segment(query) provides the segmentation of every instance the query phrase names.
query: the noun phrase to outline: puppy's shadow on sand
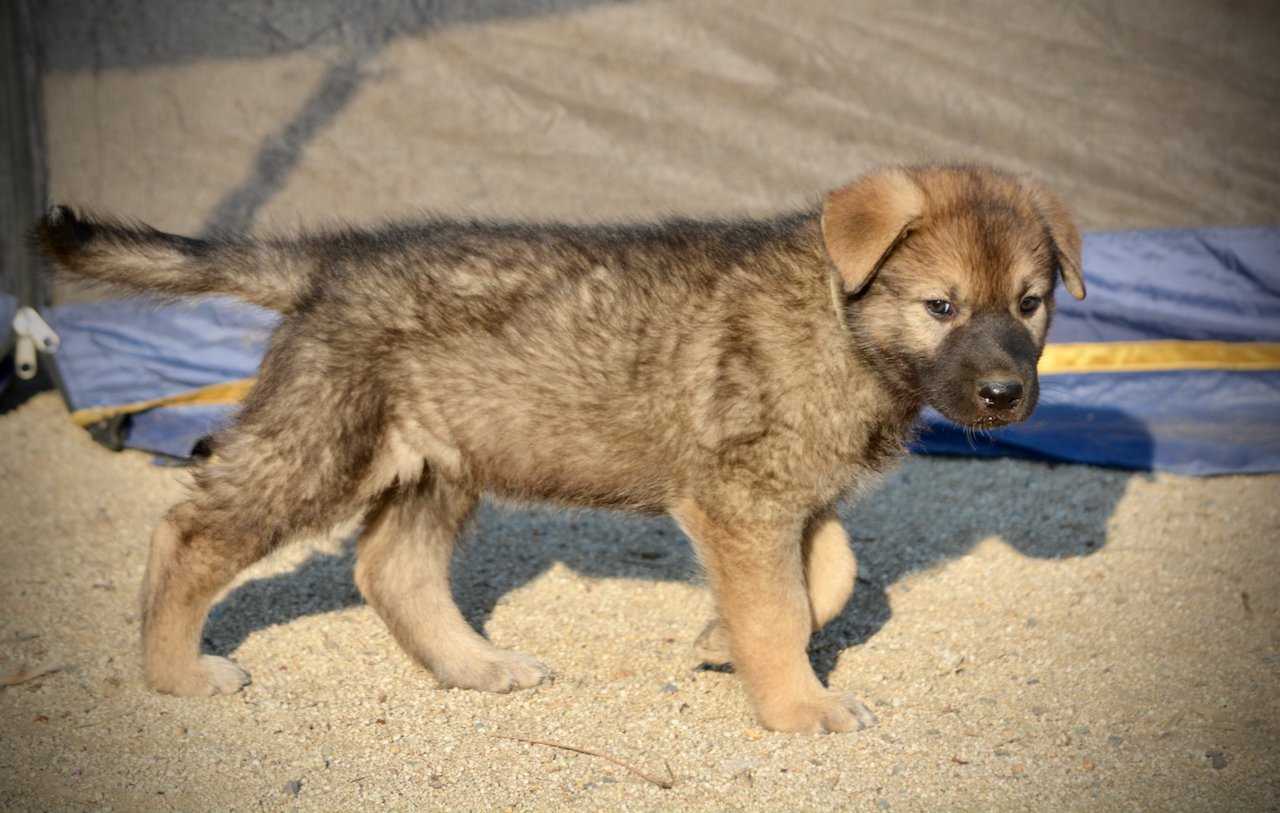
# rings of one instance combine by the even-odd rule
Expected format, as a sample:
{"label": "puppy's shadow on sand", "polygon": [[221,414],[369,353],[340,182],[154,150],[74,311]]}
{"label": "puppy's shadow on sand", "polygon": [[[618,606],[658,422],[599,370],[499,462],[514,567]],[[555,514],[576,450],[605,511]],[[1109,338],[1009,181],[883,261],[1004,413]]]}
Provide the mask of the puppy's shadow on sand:
{"label": "puppy's shadow on sand", "polygon": [[[1038,559],[1065,559],[1091,555],[1107,545],[1109,522],[1132,479],[1150,477],[1143,472],[1076,464],[980,459],[953,459],[937,468],[913,457],[872,494],[843,514],[860,567],[854,594],[843,612],[814,636],[809,651],[815,670],[824,681],[845,649],[869,641],[892,617],[887,589],[911,573],[925,571],[965,555],[984,539],[997,538],[1026,556]],[[1091,445],[1090,456],[1108,460],[1101,442],[1085,436],[1088,424],[1107,424],[1108,443],[1124,445],[1123,453],[1109,458],[1150,468],[1153,442],[1147,427],[1116,410],[1092,410],[1086,415],[1045,417],[1041,420],[1075,423],[1081,445]]]}
{"label": "puppy's shadow on sand", "polygon": [[[887,589],[910,573],[926,570],[965,555],[980,541],[997,537],[1029,557],[1048,559],[1088,556],[1106,545],[1109,519],[1135,473],[1080,465],[973,459],[939,460],[912,456],[880,485],[841,513],[859,561],[859,575],[853,598],[840,615],[815,635],[810,647],[811,661],[824,682],[843,650],[870,640],[892,618]],[[696,559],[686,539],[670,520],[591,511],[501,507],[486,500],[467,532],[453,568],[455,597],[468,621],[480,631],[503,598],[560,563],[587,577],[697,582],[701,579]],[[303,617],[343,609],[363,602],[352,580],[355,540],[347,539],[339,553],[318,552],[288,573],[245,581],[214,607],[205,630],[205,647],[219,654],[232,653],[252,632]],[[1128,444],[1149,462],[1151,440],[1145,429],[1122,413],[1091,414],[1120,429]],[[690,618],[688,636],[690,644],[708,619]],[[536,655],[536,640],[519,645]],[[690,667],[699,665],[690,651]]]}

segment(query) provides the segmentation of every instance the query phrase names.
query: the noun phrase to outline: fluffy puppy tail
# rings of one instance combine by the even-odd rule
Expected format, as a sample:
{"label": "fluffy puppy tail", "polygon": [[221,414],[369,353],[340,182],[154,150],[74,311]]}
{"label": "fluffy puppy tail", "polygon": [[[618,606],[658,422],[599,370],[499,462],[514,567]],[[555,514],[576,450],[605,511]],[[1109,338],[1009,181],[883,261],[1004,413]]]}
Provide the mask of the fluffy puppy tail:
{"label": "fluffy puppy tail", "polygon": [[35,238],[59,268],[78,276],[144,291],[171,296],[229,294],[286,314],[294,310],[309,288],[314,265],[306,255],[287,243],[246,238],[194,238],[164,233],[145,225],[131,226],[112,220],[78,215],[70,208],[62,205],[52,207],[35,225]]}

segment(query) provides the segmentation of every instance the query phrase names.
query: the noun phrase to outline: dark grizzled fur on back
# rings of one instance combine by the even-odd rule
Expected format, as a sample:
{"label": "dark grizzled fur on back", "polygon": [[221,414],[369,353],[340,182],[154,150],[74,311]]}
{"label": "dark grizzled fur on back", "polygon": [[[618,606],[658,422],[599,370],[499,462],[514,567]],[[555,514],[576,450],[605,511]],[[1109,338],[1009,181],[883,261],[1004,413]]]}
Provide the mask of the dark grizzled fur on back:
{"label": "dark grizzled fur on back", "polygon": [[878,171],[828,195],[821,207],[771,219],[731,222],[677,221],[635,226],[527,225],[437,220],[282,239],[186,238],[54,208],[36,234],[58,265],[72,273],[170,295],[230,293],[284,313],[243,411],[218,443],[190,499],[172,509],[154,535],[144,590],[144,671],[151,686],[182,695],[235,691],[249,678],[235,663],[199,652],[200,630],[212,597],[241,569],[299,533],[321,530],[356,514],[364,519],[356,582],[405,648],[445,684],[500,691],[536,684],[548,674],[533,658],[493,647],[464,622],[449,593],[448,563],[458,532],[483,491],[524,499],[670,513],[689,534],[708,575],[721,614],[698,641],[703,657],[734,663],[765,726],[791,730],[849,730],[875,719],[857,700],[821,687],[804,657],[808,634],[838,613],[852,591],[855,562],[832,506],[899,456],[915,414],[926,400],[961,423],[984,428],[1026,418],[1035,402],[1035,373],[1059,272],[1073,294],[1082,297],[1078,232],[1062,205],[1035,183],[980,168],[921,167]]}

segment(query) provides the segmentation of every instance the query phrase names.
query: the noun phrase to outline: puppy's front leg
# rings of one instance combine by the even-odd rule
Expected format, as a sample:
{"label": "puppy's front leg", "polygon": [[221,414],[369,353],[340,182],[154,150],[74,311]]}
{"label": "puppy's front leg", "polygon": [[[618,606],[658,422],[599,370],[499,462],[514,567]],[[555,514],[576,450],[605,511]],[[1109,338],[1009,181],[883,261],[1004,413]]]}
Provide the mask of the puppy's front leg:
{"label": "puppy's front leg", "polygon": [[[807,523],[801,545],[812,627],[815,632],[838,615],[843,609],[853,591],[857,573],[857,564],[847,533],[833,509],[821,510]],[[694,653],[705,663],[720,665],[731,663],[731,640],[727,629],[721,619],[716,618],[707,625],[694,643]]]}
{"label": "puppy's front leg", "polygon": [[813,732],[858,730],[876,722],[873,714],[856,698],[826,689],[814,673],[805,652],[814,621],[805,585],[801,538],[806,518],[783,522],[763,511],[735,515],[731,518],[709,512],[697,500],[685,499],[671,513],[691,539],[706,568],[730,642],[730,656],[763,725],[773,730]]}

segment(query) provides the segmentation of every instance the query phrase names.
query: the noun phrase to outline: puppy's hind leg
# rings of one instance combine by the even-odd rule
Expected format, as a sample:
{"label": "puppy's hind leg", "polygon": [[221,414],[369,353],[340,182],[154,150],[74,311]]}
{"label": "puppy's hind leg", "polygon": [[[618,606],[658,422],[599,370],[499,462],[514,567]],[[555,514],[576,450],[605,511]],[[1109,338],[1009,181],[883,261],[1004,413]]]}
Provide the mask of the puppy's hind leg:
{"label": "puppy's hind leg", "polygon": [[199,503],[192,501],[174,507],[154,532],[142,592],[143,673],[145,681],[152,689],[181,696],[202,696],[235,692],[250,681],[248,673],[226,658],[200,653],[201,632],[212,599],[240,570],[267,552],[266,544],[236,545],[224,539],[201,521]]}
{"label": "puppy's hind leg", "polygon": [[548,669],[530,656],[496,647],[471,628],[454,601],[450,590],[449,567],[458,534],[478,499],[474,490],[428,471],[419,482],[390,488],[369,515],[358,548],[355,576],[358,587],[387,624],[397,641],[413,658],[428,668],[442,686],[501,692],[538,685],[549,677]]}
{"label": "puppy's hind leg", "polygon": [[[218,458],[197,476],[197,489],[190,500],[173,508],[154,534],[142,590],[143,676],[152,688],[177,695],[192,696],[234,692],[250,681],[248,674],[227,659],[201,653],[201,632],[213,598],[241,571],[301,532],[317,532],[354,513],[355,475],[348,474],[341,457],[323,456],[329,446],[289,446],[253,427],[240,426],[230,434]],[[319,433],[300,432],[299,437],[319,438]]]}
{"label": "puppy's hind leg", "polygon": [[813,618],[813,630],[816,631],[841,613],[853,592],[857,575],[857,562],[847,533],[835,512],[823,511],[813,518],[807,527],[803,544],[806,587]]}
{"label": "puppy's hind leg", "polygon": [[243,569],[299,533],[322,531],[356,512],[360,484],[367,471],[375,438],[365,426],[377,424],[378,406],[366,388],[340,389],[314,372],[303,350],[293,351],[285,336],[266,357],[258,383],[236,425],[220,437],[215,458],[197,476],[193,497],[171,510],[154,535],[142,591],[143,665],[146,682],[157,690],[185,696],[230,693],[248,682],[248,675],[227,659],[201,654],[201,633],[212,599]]}

